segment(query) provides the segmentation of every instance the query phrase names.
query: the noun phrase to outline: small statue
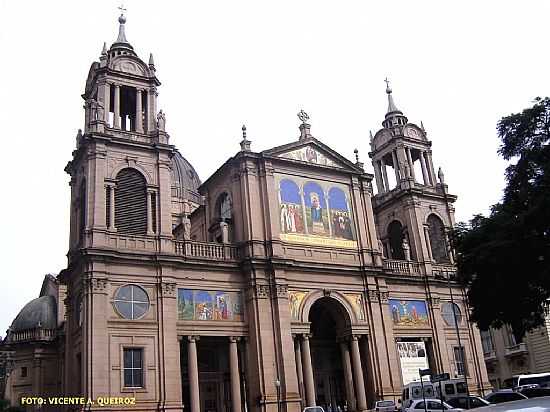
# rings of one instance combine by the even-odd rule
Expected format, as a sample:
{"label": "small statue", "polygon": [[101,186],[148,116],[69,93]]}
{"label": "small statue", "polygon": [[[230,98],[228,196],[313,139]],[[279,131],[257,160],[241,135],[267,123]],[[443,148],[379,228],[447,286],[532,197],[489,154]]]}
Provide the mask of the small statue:
{"label": "small statue", "polygon": [[163,113],[162,108],[157,115],[157,126],[158,130],[162,131],[166,131],[165,130],[166,121],[164,111]]}
{"label": "small statue", "polygon": [[444,174],[441,167],[439,167],[438,172],[438,176],[439,180],[442,185],[445,183],[444,176]]}
{"label": "small statue", "polygon": [[189,217],[186,215],[184,215],[183,219],[182,217],[183,233],[183,239],[186,240],[190,240],[191,238],[191,223]]}
{"label": "small statue", "polygon": [[404,252],[405,258],[406,261],[410,260],[410,248],[407,240],[406,237],[404,237],[402,243],[402,248]]}

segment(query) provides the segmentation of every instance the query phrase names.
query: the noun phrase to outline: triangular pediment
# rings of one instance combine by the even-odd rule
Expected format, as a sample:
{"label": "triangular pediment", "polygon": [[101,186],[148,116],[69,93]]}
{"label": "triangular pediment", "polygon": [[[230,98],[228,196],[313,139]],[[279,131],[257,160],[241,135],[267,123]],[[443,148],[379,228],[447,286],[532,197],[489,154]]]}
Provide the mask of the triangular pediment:
{"label": "triangular pediment", "polygon": [[263,153],[274,157],[328,167],[358,171],[361,171],[354,164],[341,155],[324,144],[313,138],[311,138],[306,141],[300,141],[277,147],[263,152]]}

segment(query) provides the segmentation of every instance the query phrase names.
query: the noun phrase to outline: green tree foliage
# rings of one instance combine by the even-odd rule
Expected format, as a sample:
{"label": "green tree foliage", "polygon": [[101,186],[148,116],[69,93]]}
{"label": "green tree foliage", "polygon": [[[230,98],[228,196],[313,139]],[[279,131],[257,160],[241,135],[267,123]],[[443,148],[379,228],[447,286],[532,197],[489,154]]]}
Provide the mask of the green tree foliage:
{"label": "green tree foliage", "polygon": [[550,98],[536,98],[533,106],[521,112],[504,117],[498,122],[497,130],[501,143],[498,153],[510,163],[505,173],[507,183],[502,201],[493,206],[488,217],[477,215],[467,224],[458,224],[451,236],[455,247],[459,279],[467,288],[469,302],[472,308],[472,318],[483,331],[491,327],[499,328],[504,324],[509,324],[518,342],[528,331],[543,324],[550,297]]}

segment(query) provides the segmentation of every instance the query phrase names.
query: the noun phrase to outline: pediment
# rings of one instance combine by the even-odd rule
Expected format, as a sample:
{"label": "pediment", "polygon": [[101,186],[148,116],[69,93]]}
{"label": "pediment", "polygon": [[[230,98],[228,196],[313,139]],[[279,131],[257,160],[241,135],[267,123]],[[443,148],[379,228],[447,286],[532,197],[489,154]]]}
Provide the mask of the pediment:
{"label": "pediment", "polygon": [[127,56],[119,57],[117,56],[115,59],[111,60],[109,65],[111,69],[115,70],[120,72],[127,73],[139,76],[149,76],[149,72],[146,66],[142,62]]}
{"label": "pediment", "polygon": [[290,144],[264,151],[265,154],[279,158],[328,167],[343,169],[352,169],[355,171],[360,171],[353,163],[327,146],[313,139],[309,139],[310,141],[306,143],[300,142]]}

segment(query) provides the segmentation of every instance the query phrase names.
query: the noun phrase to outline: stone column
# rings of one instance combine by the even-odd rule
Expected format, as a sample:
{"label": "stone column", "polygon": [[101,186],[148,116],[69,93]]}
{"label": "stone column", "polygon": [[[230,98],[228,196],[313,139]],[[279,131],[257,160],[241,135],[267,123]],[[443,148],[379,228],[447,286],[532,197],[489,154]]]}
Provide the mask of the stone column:
{"label": "stone column", "polygon": [[428,152],[425,152],[427,160],[428,173],[430,178],[431,184],[435,186],[436,181],[435,174],[435,173],[432,160],[431,151],[426,151]]}
{"label": "stone column", "polygon": [[396,180],[396,186],[399,187],[401,178],[400,176],[399,169],[399,164],[397,156],[395,149],[393,152],[392,150],[392,158],[393,166],[395,174]]}
{"label": "stone column", "polygon": [[104,88],[104,119],[106,126],[110,126],[109,123],[110,103],[110,86],[112,86],[108,83],[105,83]]}
{"label": "stone column", "polygon": [[414,163],[412,159],[411,149],[407,147],[406,150],[407,159],[409,164],[411,176],[412,177],[414,181],[416,181],[414,167]]}
{"label": "stone column", "polygon": [[115,89],[114,98],[114,116],[113,127],[119,129],[120,129],[120,85],[114,85]]}
{"label": "stone column", "polygon": [[231,392],[232,412],[242,412],[241,402],[240,381],[237,342],[238,338],[234,337],[229,337],[229,362],[230,370],[231,388]]}
{"label": "stone column", "polygon": [[304,334],[301,343],[302,360],[303,368],[305,389],[306,399],[306,406],[316,406],[315,391],[311,357],[310,351],[309,340],[309,335]]}
{"label": "stone column", "polygon": [[136,104],[135,125],[135,131],[141,133],[143,132],[143,120],[142,99],[142,90],[137,88],[136,93]]}
{"label": "stone column", "polygon": [[301,353],[299,337],[297,335],[295,338],[295,358],[298,384],[300,395],[302,399],[305,397],[304,390],[304,381],[302,361],[302,355]]}
{"label": "stone column", "polygon": [[362,368],[359,348],[358,341],[358,336],[354,335],[351,339],[351,356],[353,364],[353,369],[356,386],[357,406],[357,410],[361,412],[367,410],[366,396],[365,390],[363,373]]}
{"label": "stone column", "polygon": [[383,185],[381,171],[380,162],[375,160],[374,164],[375,174],[375,178],[379,194],[380,193],[384,193],[385,189]]}
{"label": "stone column", "polygon": [[388,181],[386,166],[384,159],[382,158],[380,162],[381,162],[382,175],[383,181],[385,188],[385,192],[390,191],[390,189]]}
{"label": "stone column", "polygon": [[188,374],[189,378],[190,398],[190,412],[200,412],[199,384],[199,376],[197,356],[197,352],[196,343],[200,338],[197,336],[188,336]]}
{"label": "stone column", "polygon": [[420,159],[424,185],[430,185],[430,182],[429,177],[427,171],[425,156],[425,152],[421,151],[420,152]]}
{"label": "stone column", "polygon": [[344,372],[345,388],[346,394],[346,398],[348,405],[348,410],[355,411],[356,407],[353,382],[353,377],[349,350],[347,341],[340,341],[340,348],[342,361]]}
{"label": "stone column", "polygon": [[431,244],[431,240],[429,234],[429,228],[426,224],[423,228],[424,229],[424,233],[426,245],[428,253],[428,256],[427,256],[430,261],[433,261],[432,251]]}

